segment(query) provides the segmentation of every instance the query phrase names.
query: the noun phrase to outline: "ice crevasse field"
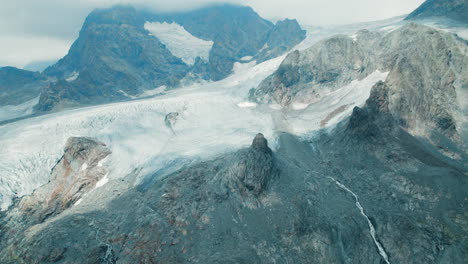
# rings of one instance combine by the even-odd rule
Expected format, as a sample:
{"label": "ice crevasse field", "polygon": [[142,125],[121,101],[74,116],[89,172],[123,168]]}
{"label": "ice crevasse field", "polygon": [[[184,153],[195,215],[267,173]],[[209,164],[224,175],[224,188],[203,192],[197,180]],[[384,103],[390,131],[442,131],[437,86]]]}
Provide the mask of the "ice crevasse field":
{"label": "ice crevasse field", "polygon": [[[139,169],[138,180],[143,180],[145,176],[161,169],[206,159],[222,153],[232,151],[249,145],[254,135],[260,132],[265,135],[273,149],[277,147],[275,139],[278,132],[286,132],[301,136],[322,129],[332,127],[341,120],[350,115],[354,106],[362,106],[369,95],[372,87],[378,80],[385,80],[387,73],[375,72],[362,80],[356,80],[347,85],[336,90],[322,95],[320,100],[309,105],[297,102],[286,108],[276,105],[259,105],[246,99],[250,89],[255,87],[278,68],[285,55],[259,64],[254,62],[236,64],[232,74],[226,79],[215,82],[202,82],[171,90],[167,90],[155,97],[125,102],[76,109],[30,118],[0,126],[0,194],[1,209],[5,210],[11,203],[13,197],[29,194],[35,189],[49,181],[50,171],[63,154],[63,148],[67,139],[73,136],[92,137],[105,143],[113,153],[104,161],[110,171],[102,185],[109,181],[123,177]],[[176,117],[168,124],[165,117],[171,113],[177,113]],[[199,42],[203,50],[208,47],[208,43]],[[191,54],[187,54],[186,60],[191,59]]]}

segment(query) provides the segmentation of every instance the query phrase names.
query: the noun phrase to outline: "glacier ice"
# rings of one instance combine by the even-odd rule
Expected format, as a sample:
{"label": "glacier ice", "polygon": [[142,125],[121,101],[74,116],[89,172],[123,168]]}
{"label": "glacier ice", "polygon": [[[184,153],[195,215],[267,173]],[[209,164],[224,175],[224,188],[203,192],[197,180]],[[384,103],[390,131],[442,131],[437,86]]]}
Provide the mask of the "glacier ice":
{"label": "glacier ice", "polygon": [[182,59],[187,65],[193,65],[198,57],[208,62],[210,52],[214,43],[213,41],[209,41],[197,38],[187,31],[186,31],[184,27],[176,23],[158,22],[146,22],[143,27],[152,35],[158,38],[169,50],[173,55]]}
{"label": "glacier ice", "polygon": [[[139,171],[136,182],[144,180],[146,176],[177,160],[191,161],[210,158],[216,155],[250,145],[252,136],[260,132],[270,139],[271,147],[275,149],[275,132],[284,131],[298,135],[321,129],[320,121],[342,104],[362,105],[369,95],[370,89],[375,82],[385,79],[386,73],[376,72],[363,80],[353,82],[349,85],[324,95],[320,101],[311,104],[301,111],[271,106],[257,105],[247,100],[248,92],[278,68],[284,56],[258,64],[248,63],[236,68],[232,75],[221,81],[196,83],[177,89],[167,91],[157,97],[70,110],[27,119],[0,126],[0,171],[1,209],[7,209],[12,197],[26,195],[49,180],[50,171],[63,154],[63,147],[67,139],[72,136],[93,137],[107,144],[113,153],[105,160],[105,166],[109,166],[109,174],[96,187],[101,186],[114,179],[123,177],[135,171]],[[172,112],[177,112],[179,119],[170,130],[164,123],[165,116]],[[351,108],[330,119],[326,126],[331,126],[350,114]]]}

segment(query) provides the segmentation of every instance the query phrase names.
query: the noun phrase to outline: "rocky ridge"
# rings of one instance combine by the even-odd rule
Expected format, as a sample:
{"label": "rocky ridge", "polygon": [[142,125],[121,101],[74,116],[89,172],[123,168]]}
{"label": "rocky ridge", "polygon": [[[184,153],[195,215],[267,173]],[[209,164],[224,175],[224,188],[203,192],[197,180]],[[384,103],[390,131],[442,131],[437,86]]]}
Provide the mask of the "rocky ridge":
{"label": "rocky ridge", "polygon": [[[181,83],[197,80],[220,80],[232,73],[234,63],[239,62],[244,58],[249,57],[260,62],[280,55],[288,51],[305,38],[305,32],[294,19],[277,22],[277,26],[262,18],[250,8],[225,4],[227,5],[215,5],[184,13],[152,13],[127,6],[118,6],[108,9],[96,10],[88,16],[81,30],[80,35],[64,58],[44,71],[47,76],[53,77],[58,80],[45,88],[35,110],[40,111],[58,110],[68,107],[104,103],[132,99],[142,95],[146,91],[161,87],[177,88]],[[192,35],[202,40],[214,42],[207,61],[198,57],[193,65],[186,64],[181,58],[177,57],[155,36],[150,34],[145,28],[146,22],[177,23]]]}
{"label": "rocky ridge", "polygon": [[17,105],[25,102],[35,98],[39,96],[43,87],[47,86],[47,77],[37,72],[33,72],[19,69],[12,67],[0,67],[0,106],[11,105]]}
{"label": "rocky ridge", "polygon": [[461,134],[466,120],[466,103],[461,102],[468,85],[468,69],[467,42],[451,34],[420,25],[411,23],[389,33],[361,31],[356,35],[356,40],[346,36],[337,36],[323,41],[302,52],[296,51],[287,56],[277,71],[263,82],[254,93],[252,99],[265,103],[279,103],[285,107],[296,101],[309,104],[320,99],[322,95],[335,90],[352,81],[362,79],[375,71],[390,72],[384,84],[378,84],[376,89],[385,94],[378,95],[386,98],[386,111],[403,120],[408,128],[415,133],[422,134],[434,128],[453,138]]}
{"label": "rocky ridge", "polygon": [[426,0],[423,4],[406,17],[406,20],[416,20],[440,18],[455,20],[464,24],[468,23],[468,4],[466,0]]}

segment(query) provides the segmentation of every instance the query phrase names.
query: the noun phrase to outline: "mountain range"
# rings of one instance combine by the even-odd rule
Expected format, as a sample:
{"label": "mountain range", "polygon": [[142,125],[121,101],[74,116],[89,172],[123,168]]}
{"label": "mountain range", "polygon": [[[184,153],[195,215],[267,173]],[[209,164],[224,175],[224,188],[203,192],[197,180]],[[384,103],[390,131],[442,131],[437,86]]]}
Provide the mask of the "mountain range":
{"label": "mountain range", "polygon": [[[464,263],[468,255],[468,179],[467,156],[468,41],[456,32],[467,30],[468,26],[457,14],[466,10],[466,2],[428,0],[408,17],[360,26],[344,26],[332,34],[324,29],[323,39],[303,30],[295,20],[280,21],[275,24],[261,18],[250,8],[227,5],[216,5],[185,13],[157,14],[122,6],[94,11],[88,16],[78,39],[64,58],[40,74],[11,68],[0,68],[0,86],[11,94],[17,81],[24,93],[16,103],[41,96],[35,109],[42,115],[0,124],[0,263],[377,263]],[[440,25],[440,16],[458,22]],[[6,101],[18,98],[12,94]]]}
{"label": "mountain range", "polygon": [[[288,20],[280,21],[275,25],[271,22],[262,18],[249,7],[221,4],[183,13],[165,13],[157,14],[127,6],[118,6],[108,9],[95,10],[86,18],[78,38],[73,44],[65,57],[43,71],[42,78],[49,79],[49,84],[42,90],[39,102],[35,110],[40,112],[133,99],[139,96],[146,96],[145,92],[162,87],[169,89],[198,80],[221,80],[232,73],[234,63],[253,60],[261,62],[285,53],[305,39],[305,31],[301,29],[296,20]],[[177,31],[177,35],[164,34],[165,30]],[[22,90],[23,93],[32,94],[29,90]],[[15,101],[9,103],[16,105]]]}

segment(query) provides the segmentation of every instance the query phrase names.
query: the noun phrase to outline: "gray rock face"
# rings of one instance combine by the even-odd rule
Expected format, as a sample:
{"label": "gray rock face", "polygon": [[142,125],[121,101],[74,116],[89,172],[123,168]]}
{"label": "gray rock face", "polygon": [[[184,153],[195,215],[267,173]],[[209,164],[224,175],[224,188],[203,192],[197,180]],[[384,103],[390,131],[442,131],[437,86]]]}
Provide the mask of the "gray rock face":
{"label": "gray rock face", "polygon": [[367,44],[366,42],[356,42],[346,36],[336,36],[318,43],[303,52],[296,51],[288,55],[275,73],[262,82],[255,92],[254,96],[261,102],[277,102],[284,106],[289,105],[293,99],[300,97],[306,97],[313,101],[321,92],[321,90],[337,88],[349,83],[353,80],[362,79],[377,69],[378,63],[370,56]]}
{"label": "gray rock face", "polygon": [[[107,202],[104,210],[100,205],[103,201],[81,213],[57,215],[38,226],[31,226],[19,218],[13,218],[15,208],[0,216],[1,238],[0,261],[4,263],[46,263],[76,263],[77,259],[86,263],[235,263],[306,263],[312,259],[317,263],[385,263],[383,255],[387,257],[389,263],[462,263],[466,256],[468,219],[464,210],[467,171],[463,164],[467,157],[463,153],[463,160],[457,161],[442,156],[434,146],[401,131],[377,127],[381,136],[375,140],[358,136],[347,128],[347,121],[334,132],[316,137],[310,142],[302,142],[287,134],[281,136],[278,151],[273,154],[264,153],[251,147],[182,169],[142,188],[132,188]],[[265,147],[263,138],[259,135],[255,141]],[[385,254],[378,253],[377,241]],[[24,230],[33,230],[29,235],[24,235]],[[376,233],[371,235],[370,224]],[[363,211],[356,205],[357,198]]]}
{"label": "gray rock face", "polygon": [[[165,85],[170,87],[177,86],[180,80],[187,74],[189,67],[171,53],[157,38],[150,36],[143,26],[144,18],[139,15],[135,9],[119,7],[109,10],[101,10],[91,13],[86,20],[78,38],[72,46],[68,54],[56,64],[46,69],[45,74],[58,78],[57,82],[47,87],[42,94],[37,109],[39,111],[48,111],[69,106],[87,105],[128,99],[131,96],[137,96],[145,90],[152,89]],[[76,74],[76,79],[72,78]]]}
{"label": "gray rock face", "polygon": [[32,99],[38,97],[42,89],[47,83],[47,78],[43,75],[37,72],[32,72],[19,69],[12,67],[2,67],[0,70],[0,106],[11,105],[17,105],[23,103]]}
{"label": "gray rock face", "polygon": [[425,134],[434,129],[439,131],[452,138],[456,139],[461,133],[460,129],[466,121],[465,109],[467,103],[456,103],[460,100],[465,102],[462,91],[468,89],[468,43],[452,35],[424,27],[411,24],[398,31],[391,33],[383,38],[384,48],[391,51],[385,61],[392,61],[389,65],[390,72],[385,83],[386,88],[371,92],[371,98],[378,97],[385,98],[386,107],[389,113],[405,122],[405,126],[415,133]]}
{"label": "gray rock face", "polygon": [[306,31],[301,28],[297,20],[286,19],[282,21],[278,21],[274,27],[269,34],[266,42],[260,51],[260,53],[255,57],[258,63],[276,57],[285,53],[305,39],[306,35]]}
{"label": "gray rock face", "polygon": [[323,93],[338,88],[355,80],[360,80],[376,70],[390,72],[384,84],[378,84],[374,91],[374,97],[385,98],[384,106],[387,112],[403,120],[408,128],[419,133],[435,128],[454,138],[461,132],[457,130],[467,120],[463,113],[466,108],[466,103],[455,104],[452,102],[464,101],[460,92],[457,99],[457,89],[466,90],[468,86],[468,69],[467,42],[453,35],[415,24],[409,24],[385,35],[364,31],[358,33],[356,41],[346,36],[339,36],[325,40],[302,52],[294,52],[287,57],[276,72],[265,80],[255,91],[254,96],[260,102],[276,102],[286,106],[296,99],[313,101]]}
{"label": "gray rock face", "polygon": [[465,0],[426,0],[425,2],[410,14],[407,16],[406,20],[417,20],[435,18],[443,18],[455,20],[461,22],[465,24],[468,23],[468,2]]}
{"label": "gray rock face", "polygon": [[[59,110],[66,107],[96,104],[129,99],[141,94],[146,90],[153,89],[164,85],[171,88],[179,86],[182,80],[220,80],[231,74],[234,63],[240,61],[242,57],[259,55],[259,61],[283,54],[305,38],[305,33],[295,21],[289,20],[274,25],[256,14],[251,8],[231,5],[216,5],[185,13],[165,13],[157,14],[122,6],[92,12],[87,18],[77,39],[66,56],[54,65],[43,71],[46,75],[54,77],[59,80],[47,87],[42,94],[36,110],[41,111]],[[193,65],[188,65],[179,58],[174,56],[158,38],[149,34],[144,27],[145,22],[159,22],[178,23],[194,36],[201,39],[213,41],[213,46],[210,52],[208,62],[198,58]]]}

